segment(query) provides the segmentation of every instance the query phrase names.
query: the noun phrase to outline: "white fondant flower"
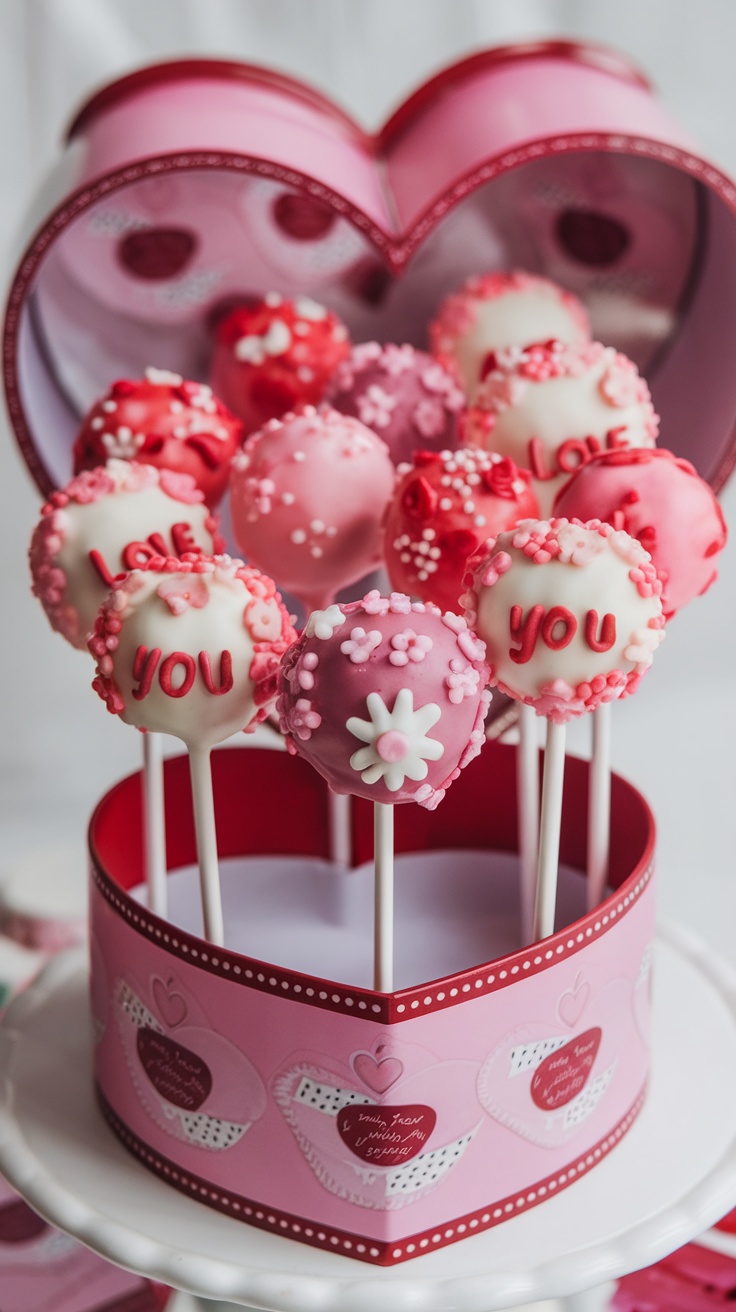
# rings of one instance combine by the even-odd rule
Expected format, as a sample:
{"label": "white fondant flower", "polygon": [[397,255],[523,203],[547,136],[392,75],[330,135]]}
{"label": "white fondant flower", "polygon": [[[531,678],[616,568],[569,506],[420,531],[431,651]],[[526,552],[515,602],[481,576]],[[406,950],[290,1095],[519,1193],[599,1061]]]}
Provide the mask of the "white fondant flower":
{"label": "white fondant flower", "polygon": [[181,385],[183,381],[183,377],[179,374],[171,371],[158,369],[153,367],[149,367],[145,369],[145,378],[151,385],[177,387]]}
{"label": "white fondant flower", "polygon": [[278,356],[288,351],[292,342],[292,337],[288,325],[279,319],[275,319],[264,335],[248,335],[241,337],[234,345],[234,355],[239,361],[254,365],[262,365],[268,356]]}
{"label": "white fondant flower", "polygon": [[557,538],[559,546],[559,561],[564,564],[571,564],[582,567],[589,565],[595,557],[599,555],[607,549],[606,538],[595,531],[583,526],[568,522],[558,527]]}
{"label": "white fondant flower", "polygon": [[652,662],[654,653],[665,635],[663,628],[654,628],[646,626],[632,632],[629,642],[623,653],[625,659],[637,665],[649,666]]}
{"label": "white fondant flower", "polygon": [[441,710],[434,702],[413,710],[413,691],[403,687],[397,694],[391,713],[378,692],[367,694],[366,705],[371,720],[363,720],[355,716],[349,718],[346,725],[348,731],[367,745],[357,750],[350,758],[350,767],[360,772],[363,783],[370,785],[382,780],[390,792],[399,791],[406,777],[417,782],[425,779],[428,772],[427,760],[436,761],[444,754],[444,745],[437,740],[426,737],[426,732],[440,720]]}
{"label": "white fondant flower", "polygon": [[307,621],[305,632],[308,637],[315,637],[320,640],[328,641],[332,638],[333,632],[344,624],[346,618],[338,604],[334,603],[323,610],[316,610],[311,613]]}
{"label": "white fondant flower", "polygon": [[145,441],[144,434],[133,432],[128,426],[120,426],[114,432],[106,431],[101,434],[101,441],[109,457],[125,460],[133,460]]}
{"label": "white fondant flower", "polygon": [[356,398],[359,417],[362,423],[374,429],[387,427],[391,420],[392,411],[397,406],[397,399],[393,397],[377,384],[370,384],[364,393]]}

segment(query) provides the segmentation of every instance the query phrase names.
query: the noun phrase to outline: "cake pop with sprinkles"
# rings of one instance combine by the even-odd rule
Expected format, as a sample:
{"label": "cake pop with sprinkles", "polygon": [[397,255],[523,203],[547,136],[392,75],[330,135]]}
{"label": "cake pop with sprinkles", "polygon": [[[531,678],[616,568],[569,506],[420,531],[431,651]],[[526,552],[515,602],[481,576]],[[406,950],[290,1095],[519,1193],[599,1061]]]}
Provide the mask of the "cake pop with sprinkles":
{"label": "cake pop with sprinkles", "polygon": [[183,379],[178,373],[148,367],[141,379],[118,379],[105,395],[97,400],[85,416],[73,449],[74,473],[94,468],[111,458],[130,460],[190,475],[201,489],[208,506],[215,507],[227,489],[230,462],[242,439],[242,424],[213,393],[208,385]]}
{"label": "cake pop with sprinkles", "polygon": [[512,271],[473,276],[458,290],[446,298],[429,328],[431,351],[457,378],[471,403],[486,371],[489,354],[511,346],[524,346],[553,338],[576,346],[590,338],[588,315],[579,299],[549,279],[523,271]]}
{"label": "cake pop with sprinkles", "polygon": [[520,520],[534,516],[539,512],[528,471],[518,469],[511,459],[475,447],[437,452],[417,451],[412,465],[399,467],[399,476],[385,519],[385,562],[393,587],[437,605],[444,610],[459,610],[467,559],[502,531]]}
{"label": "cake pop with sprinkles", "polygon": [[463,618],[394,592],[387,598],[372,590],[361,600],[312,613],[300,638],[286,653],[280,672],[278,710],[287,745],[313,764],[337,793],[351,793],[385,805],[413,801],[433,810],[456,775],[481,749],[488,698],[484,645],[468,627]]}
{"label": "cake pop with sprinkles", "polygon": [[628,357],[595,341],[576,346],[553,340],[522,349],[510,348],[496,352],[473,404],[465,414],[462,427],[464,442],[511,456],[519,466],[530,470],[542,515],[550,514],[555,496],[571,474],[600,451],[654,446],[660,423],[653,407],[647,384]]}
{"label": "cake pop with sprinkles", "polygon": [[316,404],[323,399],[328,379],[350,348],[347,329],[339,317],[304,294],[289,300],[276,292],[271,292],[261,299],[249,301],[232,309],[216,326],[210,380],[216,392],[242,421],[247,434],[261,428],[270,418],[278,418],[301,405]]}
{"label": "cake pop with sprinkles", "polygon": [[459,417],[465,403],[465,395],[450,372],[427,353],[407,344],[402,345],[367,342],[354,346],[349,356],[338,365],[328,384],[325,398],[335,409],[354,416],[376,432],[387,444],[395,465],[410,460],[417,449],[441,450],[457,446]]}
{"label": "cake pop with sprinkles", "polygon": [[204,503],[204,496],[191,476],[148,465],[114,459],[94,469],[83,471],[46,502],[32,537],[29,554],[33,593],[41,602],[51,625],[75,647],[84,649],[99,609],[117,578],[154,556],[190,554],[199,551],[208,555],[221,548],[216,519]]}
{"label": "cake pop with sprinkles", "polygon": [[250,436],[233,462],[231,482],[231,511],[234,535],[242,553],[309,609],[318,609],[332,601],[340,589],[356,582],[382,562],[382,516],[393,489],[395,472],[386,444],[359,421],[327,407],[305,407],[300,411],[269,422],[262,430]]}
{"label": "cake pop with sprinkles", "polygon": [[717,577],[716,558],[726,544],[727,530],[716,495],[691,464],[663,448],[614,451],[600,454],[581,467],[563,487],[555,501],[555,515],[585,520],[597,517],[634,536],[649,553],[662,583],[662,607],[667,619],[696,596],[704,594]]}

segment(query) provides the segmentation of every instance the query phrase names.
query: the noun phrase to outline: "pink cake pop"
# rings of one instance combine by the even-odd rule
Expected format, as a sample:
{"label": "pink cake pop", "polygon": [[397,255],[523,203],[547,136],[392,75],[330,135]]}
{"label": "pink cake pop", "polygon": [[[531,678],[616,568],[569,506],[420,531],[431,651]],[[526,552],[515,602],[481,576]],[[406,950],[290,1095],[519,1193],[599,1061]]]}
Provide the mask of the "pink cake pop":
{"label": "pink cake pop", "polygon": [[555,340],[520,349],[498,351],[462,424],[463,440],[470,445],[486,447],[512,457],[520,467],[530,469],[542,514],[550,514],[555,495],[573,472],[601,450],[654,446],[660,422],[652,407],[649,390],[633,363],[614,349],[592,341],[574,347]]}
{"label": "pink cake pop", "polygon": [[461,289],[446,298],[429,328],[431,351],[457,377],[470,401],[474,399],[477,388],[485,373],[487,354],[512,346],[524,346],[553,338],[574,345],[582,344],[590,335],[588,317],[582,304],[576,297],[548,279],[521,270],[508,273],[498,272],[470,278]]}
{"label": "pink cake pop", "polygon": [[333,600],[338,590],[362,578],[382,561],[382,516],[393,488],[395,472],[385,443],[357,420],[326,408],[305,407],[301,412],[270,421],[261,431],[251,436],[232,464],[231,507],[234,536],[243,555],[278,579],[280,585],[310,608],[319,608]]}
{"label": "pink cake pop", "polygon": [[629,534],[596,520],[583,524],[576,520],[554,519],[547,521],[528,520],[499,535],[472,570],[470,591],[465,597],[467,618],[487,644],[492,684],[554,722],[561,723],[634,691],[663,637],[662,587],[648,553]]}
{"label": "pink cake pop", "polygon": [[487,706],[485,649],[462,618],[396,593],[387,598],[372,590],[362,600],[312,613],[300,638],[288,651],[282,663],[278,707],[287,745],[312,763],[337,793],[351,793],[379,803],[417,802],[433,810],[458,772],[478,753],[483,741],[483,723]]}
{"label": "pink cake pop", "polygon": [[626,450],[602,453],[587,463],[566,483],[555,502],[555,513],[566,518],[601,519],[637,538],[649,553],[663,586],[662,607],[667,619],[690,600],[706,591],[717,576],[715,558],[726,544],[726,528],[721,509],[712,490],[687,460],[677,458],[665,448]]}
{"label": "pink cake pop", "polygon": [[393,587],[437,605],[443,610],[461,610],[459,601],[468,557],[494,539],[499,532],[539,512],[528,471],[519,471],[511,459],[482,449],[462,448],[452,451],[416,452],[413,466],[400,466],[398,481],[385,518],[385,562]]}
{"label": "pink cake pop", "polygon": [[337,411],[354,416],[376,432],[387,444],[395,464],[410,460],[417,449],[438,450],[454,447],[458,444],[458,420],[465,403],[463,393],[448,370],[426,353],[411,346],[369,342],[355,346],[349,356],[338,365],[327,386],[326,399]]}
{"label": "pink cake pop", "polygon": [[111,460],[103,467],[83,471],[44,505],[29,548],[34,593],[41,601],[51,625],[76,648],[85,648],[87,637],[116,577],[136,567],[152,556],[190,553],[199,550],[208,555],[220,548],[217,522],[204,503],[203,495],[189,475],[134,462]]}
{"label": "pink cake pop", "polygon": [[211,381],[215,390],[243,421],[246,433],[254,432],[272,418],[277,418],[303,404],[315,404],[322,400],[328,379],[337,365],[350,352],[347,329],[337,316],[306,296],[297,296],[292,302],[273,292],[261,299],[235,308],[220,321],[215,330],[215,346],[211,370]]}
{"label": "pink cake pop", "polygon": [[178,374],[149,367],[141,380],[116,380],[105,396],[96,401],[86,416],[74,445],[74,472],[94,468],[111,458],[131,460],[189,474],[201,489],[208,506],[215,507],[227,488],[230,461],[242,439],[242,425],[213,394],[211,388],[198,382],[186,381]]}

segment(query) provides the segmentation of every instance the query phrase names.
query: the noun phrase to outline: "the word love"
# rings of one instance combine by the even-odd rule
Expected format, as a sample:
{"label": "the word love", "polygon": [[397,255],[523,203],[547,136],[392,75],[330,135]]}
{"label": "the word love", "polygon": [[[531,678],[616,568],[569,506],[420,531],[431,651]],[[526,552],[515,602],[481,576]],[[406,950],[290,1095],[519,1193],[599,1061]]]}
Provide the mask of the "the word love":
{"label": "the word love", "polygon": [[120,554],[120,561],[124,572],[113,575],[101,552],[95,549],[89,551],[89,558],[96,572],[104,584],[111,588],[125,576],[130,570],[143,567],[149,559],[159,556],[172,556],[180,557],[187,553],[202,551],[192,535],[191,526],[185,522],[178,522],[172,525],[170,532],[172,544],[170,548],[161,534],[153,532],[144,540],[133,541],[124,545]]}
{"label": "the word love", "polygon": [[571,474],[603,450],[625,449],[629,446],[625,427],[611,428],[607,433],[603,445],[598,437],[591,435],[580,438],[571,438],[564,441],[551,453],[546,450],[541,440],[536,437],[531,438],[528,444],[528,466],[534,478],[540,481],[547,481],[562,474]]}
{"label": "the word love", "polygon": [[131,695],[140,702],[150,693],[155,678],[164,695],[174,698],[182,698],[192,690],[198,675],[207,693],[218,696],[228,693],[233,687],[232,657],[228,650],[223,650],[220,655],[218,682],[214,679],[210,654],[205,651],[199,652],[197,658],[187,652],[174,651],[164,657],[161,648],[148,649],[145,645],[139,645],[134,658],[133,675],[138,682]]}
{"label": "the word love", "polygon": [[[519,646],[509,648],[509,656],[517,665],[530,661],[539,639],[552,651],[562,650],[570,644],[578,631],[579,623],[577,618],[566,606],[556,605],[547,610],[542,604],[536,604],[525,615],[521,606],[513,605],[510,611],[510,638]],[[616,638],[616,620],[614,614],[606,613],[600,622],[597,610],[589,609],[583,618],[583,635],[586,645],[594,652],[605,652],[614,645]]]}

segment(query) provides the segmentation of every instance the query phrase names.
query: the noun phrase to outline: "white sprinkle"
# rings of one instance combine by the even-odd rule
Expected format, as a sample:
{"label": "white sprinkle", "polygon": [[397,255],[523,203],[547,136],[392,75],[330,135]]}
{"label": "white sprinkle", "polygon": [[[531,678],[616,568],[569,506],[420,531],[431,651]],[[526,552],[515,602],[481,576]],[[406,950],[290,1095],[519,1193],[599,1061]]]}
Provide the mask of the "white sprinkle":
{"label": "white sprinkle", "polygon": [[276,308],[282,304],[282,296],[276,292],[270,292],[263,298],[266,305],[272,308]]}
{"label": "white sprinkle", "polygon": [[310,522],[310,531],[318,535],[324,533],[325,529],[324,523],[320,519],[316,519]]}
{"label": "white sprinkle", "polygon": [[175,438],[182,439],[186,438],[188,434],[188,431],[186,426],[179,425],[173,428],[173,435]]}
{"label": "white sprinkle", "polygon": [[286,505],[290,505],[294,504],[296,498],[294,493],[290,492],[285,492],[281,494],[281,500],[282,504]]}
{"label": "white sprinkle", "polygon": [[172,400],[169,404],[169,411],[173,414],[177,414],[181,413],[184,409],[184,405],[182,401],[178,400]]}
{"label": "white sprinkle", "polygon": [[294,529],[290,535],[290,540],[296,545],[300,545],[306,542],[307,538],[306,530],[301,529]]}
{"label": "white sprinkle", "polygon": [[116,411],[117,407],[117,402],[110,400],[104,400],[101,407],[106,413],[112,413]]}
{"label": "white sprinkle", "polygon": [[293,452],[293,456],[292,457],[295,462],[302,462],[306,460],[306,453],[300,450],[298,450]]}
{"label": "white sprinkle", "polygon": [[439,500],[439,506],[440,510],[447,511],[451,510],[453,503],[451,498],[446,497]]}
{"label": "white sprinkle", "polygon": [[425,528],[422,533],[423,539],[427,541],[431,541],[435,538],[436,534],[434,529],[430,528]]}
{"label": "white sprinkle", "polygon": [[91,428],[95,430],[101,429],[104,425],[104,421],[101,416],[97,416],[91,420]]}

